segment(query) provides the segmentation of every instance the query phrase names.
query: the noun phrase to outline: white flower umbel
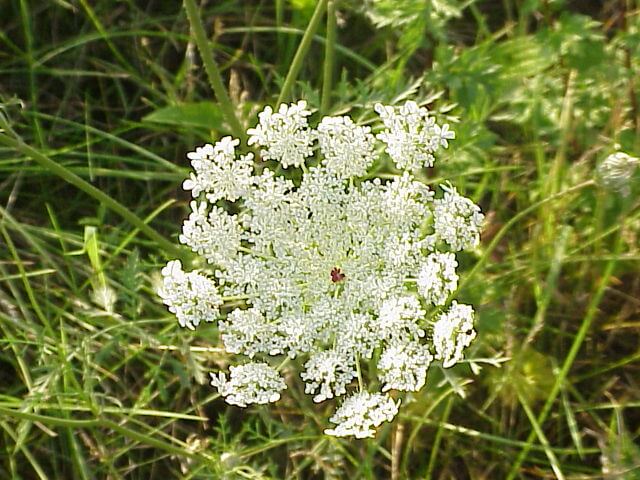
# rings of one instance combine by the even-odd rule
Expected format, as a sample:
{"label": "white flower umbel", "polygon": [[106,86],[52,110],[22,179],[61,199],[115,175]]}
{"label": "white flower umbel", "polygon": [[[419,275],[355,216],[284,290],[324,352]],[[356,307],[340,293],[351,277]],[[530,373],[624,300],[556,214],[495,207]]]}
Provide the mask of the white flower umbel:
{"label": "white flower umbel", "polygon": [[216,387],[227,403],[245,408],[248,404],[263,404],[277,402],[280,398],[280,392],[286,388],[286,384],[277,371],[266,363],[255,362],[231,367],[228,381],[225,374],[219,371],[217,375],[211,372],[211,385]]}
{"label": "white flower umbel", "polygon": [[191,161],[194,171],[183,184],[184,190],[191,190],[192,195],[195,199],[204,191],[208,200],[213,203],[220,199],[225,199],[233,201],[244,195],[251,182],[251,176],[253,165],[253,154],[244,155],[236,159],[235,152],[235,147],[239,144],[239,140],[228,137],[224,137],[213,146],[209,144],[197,148],[195,152],[191,152],[186,155]]}
{"label": "white flower umbel", "polygon": [[456,272],[457,263],[455,254],[449,252],[445,253],[436,252],[427,256],[426,260],[421,266],[417,281],[419,291],[424,297],[426,301],[435,305],[444,305],[448,296],[456,290],[458,281],[458,276]]}
{"label": "white flower umbel", "polygon": [[374,437],[376,428],[386,421],[391,422],[398,412],[398,408],[400,401],[396,404],[389,396],[377,393],[372,394],[366,391],[354,394],[347,398],[330,419],[331,422],[337,425],[334,429],[325,429],[324,434],[341,437],[352,436],[359,438]]}
{"label": "white flower umbel", "polygon": [[228,316],[226,321],[221,320],[219,323],[219,331],[226,350],[231,353],[247,355],[249,358],[253,358],[256,353],[266,353],[270,355],[277,355],[283,352],[283,341],[277,334],[277,329],[275,325],[267,322],[261,312],[255,308],[248,309],[235,309]]}
{"label": "white flower umbel", "polygon": [[379,377],[383,385],[382,391],[385,392],[392,389],[402,391],[417,391],[421,389],[425,382],[428,368],[433,358],[427,346],[415,341],[399,342],[392,344],[387,348],[383,352],[378,363]]}
{"label": "white flower umbel", "polygon": [[346,386],[355,378],[357,373],[354,367],[354,361],[344,353],[333,350],[317,352],[311,355],[309,360],[305,363],[305,371],[301,373],[301,378],[306,381],[305,393],[310,394],[320,391],[313,398],[314,402],[320,402],[346,393]]}
{"label": "white flower umbel", "polygon": [[374,108],[381,118],[387,129],[376,136],[387,145],[387,151],[399,170],[413,170],[423,167],[432,167],[435,160],[435,154],[440,147],[448,148],[448,140],[455,139],[455,133],[449,130],[449,125],[445,124],[441,127],[436,123],[435,119],[425,107],[419,107],[414,101],[408,101],[400,107],[385,106],[377,103]]}
{"label": "white flower umbel", "polygon": [[640,159],[631,156],[623,152],[617,152],[607,156],[605,160],[598,166],[597,175],[599,181],[605,188],[609,188],[626,196],[631,192],[630,184],[634,174],[640,165]]}
{"label": "white flower umbel", "polygon": [[471,341],[476,337],[476,333],[473,328],[474,312],[471,306],[457,303],[453,301],[449,310],[441,314],[433,326],[433,343],[435,350],[435,358],[442,361],[443,367],[447,368],[452,366],[459,361],[463,359],[463,350],[470,345]]}
{"label": "white flower umbel", "polygon": [[188,246],[194,251],[206,259],[208,263],[224,264],[226,260],[235,257],[241,245],[241,229],[235,216],[229,214],[220,207],[213,206],[207,215],[208,204],[204,202],[200,203],[194,201],[190,203],[192,212],[183,225],[182,233],[179,237],[180,242]]}
{"label": "white flower umbel", "polygon": [[290,166],[298,167],[304,163],[306,157],[313,155],[311,146],[314,140],[314,132],[308,128],[307,118],[311,113],[307,108],[305,100],[288,105],[284,104],[280,105],[278,112],[274,112],[269,105],[259,114],[259,122],[255,128],[251,128],[246,132],[249,136],[248,145],[256,144],[265,148],[260,152],[263,160],[273,159],[279,161],[285,169]]}
{"label": "white flower umbel", "polygon": [[[179,263],[167,267],[162,297],[183,326],[193,328],[201,321],[217,318],[222,295],[228,302],[218,325],[221,340],[227,351],[256,362],[230,368],[230,377],[220,372],[211,380],[228,402],[240,406],[277,400],[284,385],[277,372],[264,361],[273,356],[279,365],[299,366],[306,391],[317,402],[348,395],[332,419],[337,427],[327,431],[334,435],[371,436],[377,426],[395,416],[398,406],[388,396],[366,391],[374,383],[384,390],[417,391],[423,386],[433,355],[449,366],[462,358],[462,351],[474,337],[471,307],[455,304],[433,323],[432,305],[443,306],[457,287],[455,251],[477,246],[483,217],[478,206],[446,185],[441,199],[411,171],[433,163],[433,154],[455,136],[446,125],[440,127],[426,110],[409,101],[401,107],[376,106],[387,129],[376,139],[367,127],[358,126],[348,117],[325,117],[316,130],[308,124],[309,111],[303,101],[278,107],[277,112],[266,106],[256,127],[248,131],[250,144],[260,145],[262,158],[280,161],[278,166],[263,164],[254,170],[250,156],[239,156],[240,143],[228,137],[189,154],[195,173],[184,184],[194,198],[179,239],[196,253],[195,264],[205,266],[197,273],[183,273]],[[393,179],[366,179],[378,153],[392,157],[401,172]],[[298,172],[288,172],[279,167],[302,167]]]}
{"label": "white flower umbel", "polygon": [[441,240],[448,244],[453,250],[457,251],[478,246],[480,231],[484,221],[484,216],[481,212],[479,207],[469,199],[459,194],[455,188],[450,185],[440,185],[444,192],[443,198],[434,200],[434,220],[435,240]]}
{"label": "white flower umbel", "polygon": [[341,178],[364,176],[375,159],[375,138],[371,133],[371,128],[357,125],[347,116],[340,117],[324,117],[318,127],[318,140],[321,151],[324,157],[323,164],[327,166],[327,171]]}
{"label": "white flower umbel", "polygon": [[387,299],[382,305],[379,312],[377,330],[380,338],[395,341],[417,340],[425,335],[425,331],[420,326],[419,320],[424,318],[425,312],[421,307],[420,303],[416,297],[412,296],[405,296]]}
{"label": "white flower umbel", "polygon": [[219,307],[222,301],[215,283],[206,277],[194,271],[190,272],[183,272],[180,260],[172,260],[161,271],[163,278],[163,285],[159,291],[160,296],[171,312],[175,314],[181,326],[194,330],[201,321],[214,322],[219,316]]}

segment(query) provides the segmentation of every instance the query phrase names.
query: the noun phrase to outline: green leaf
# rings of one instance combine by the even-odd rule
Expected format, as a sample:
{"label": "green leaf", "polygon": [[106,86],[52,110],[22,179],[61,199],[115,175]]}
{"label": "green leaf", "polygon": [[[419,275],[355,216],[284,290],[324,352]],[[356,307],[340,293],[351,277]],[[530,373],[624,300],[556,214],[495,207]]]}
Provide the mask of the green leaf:
{"label": "green leaf", "polygon": [[143,118],[143,122],[148,122],[171,126],[203,128],[209,130],[220,129],[223,123],[222,114],[218,106],[211,102],[194,102],[168,106],[161,108],[149,114]]}

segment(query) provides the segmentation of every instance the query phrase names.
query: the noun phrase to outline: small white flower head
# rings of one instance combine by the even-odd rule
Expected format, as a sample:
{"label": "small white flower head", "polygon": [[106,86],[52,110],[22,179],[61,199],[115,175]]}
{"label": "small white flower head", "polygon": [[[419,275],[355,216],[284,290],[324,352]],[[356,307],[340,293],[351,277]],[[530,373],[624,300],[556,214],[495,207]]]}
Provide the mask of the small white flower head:
{"label": "small white flower head", "polygon": [[180,242],[189,246],[192,250],[205,258],[208,263],[223,264],[236,255],[241,245],[241,237],[242,231],[235,215],[230,215],[220,207],[213,206],[207,215],[207,202],[199,203],[193,200],[190,205],[192,212],[189,217],[183,224],[182,234],[178,237]]}
{"label": "small white flower head", "polygon": [[454,365],[464,357],[463,350],[471,344],[472,340],[476,337],[476,333],[473,327],[474,313],[473,308],[469,305],[459,304],[455,301],[453,301],[450,309],[439,316],[433,327],[433,343],[435,350],[435,358],[442,361],[444,369]]}
{"label": "small white flower head", "polygon": [[416,298],[412,296],[407,296],[403,297],[395,297],[385,300],[380,309],[377,328],[377,332],[381,340],[397,340],[395,341],[417,340],[425,335],[425,331],[419,325],[420,321],[424,318],[425,312]]}
{"label": "small white flower head", "polygon": [[417,280],[417,284],[419,291],[424,297],[427,302],[436,305],[444,305],[449,295],[456,290],[458,282],[458,276],[456,272],[457,263],[455,254],[448,252],[445,253],[435,252],[428,255],[425,260],[420,269]]}
{"label": "small white flower head", "polygon": [[248,309],[235,309],[228,316],[226,320],[219,322],[219,331],[226,350],[231,353],[247,355],[249,358],[253,358],[256,353],[266,353],[270,355],[277,355],[282,353],[282,340],[277,333],[278,330],[275,324],[267,322],[261,312],[255,308]]}
{"label": "small white flower head", "polygon": [[211,372],[211,386],[216,387],[227,403],[241,407],[245,407],[249,404],[263,404],[277,402],[280,398],[280,392],[287,388],[284,380],[275,369],[265,363],[259,362],[255,362],[231,367],[228,381],[225,374],[219,371],[217,375]]}
{"label": "small white flower head", "polygon": [[634,175],[640,164],[640,159],[631,156],[623,152],[617,152],[610,155],[598,166],[597,173],[597,177],[599,181],[605,188],[609,188],[625,196],[630,193],[630,184]]}
{"label": "small white flower head", "polygon": [[261,154],[263,160],[273,159],[280,162],[285,169],[290,166],[299,167],[305,162],[305,158],[312,155],[312,144],[316,133],[308,127],[307,117],[312,113],[307,109],[306,101],[302,100],[288,105],[282,103],[276,113],[269,105],[259,114],[259,124],[247,130],[249,136],[248,145],[256,144],[262,147]]}
{"label": "small white flower head", "polygon": [[208,200],[213,203],[220,199],[226,199],[233,202],[245,194],[252,182],[253,154],[243,155],[236,159],[235,148],[240,142],[228,136],[223,138],[213,146],[209,144],[196,148],[196,152],[190,152],[186,155],[191,161],[194,171],[183,184],[184,190],[190,190],[194,198],[198,197],[204,191]]}
{"label": "small white flower head", "polygon": [[317,403],[346,393],[346,387],[357,375],[354,359],[349,357],[347,354],[333,350],[314,352],[305,364],[305,371],[301,373],[301,378],[306,382],[305,393],[310,394],[316,393],[312,401]]}
{"label": "small white flower head", "polygon": [[347,116],[339,117],[324,117],[317,128],[319,145],[324,158],[322,162],[326,167],[327,171],[341,178],[364,176],[375,159],[375,138],[371,133],[371,128],[367,126],[358,126]]}
{"label": "small white flower head", "polygon": [[424,385],[428,368],[433,358],[429,351],[428,347],[415,341],[408,342],[395,342],[386,348],[382,354],[378,363],[379,378],[383,385],[382,391],[385,392],[392,389],[402,391],[419,391]]}
{"label": "small white flower head", "polygon": [[164,303],[177,318],[180,326],[194,330],[201,321],[211,322],[217,320],[219,313],[219,306],[223,303],[215,283],[205,276],[194,271],[190,272],[183,272],[180,260],[169,261],[161,271],[163,278],[163,286],[158,292]]}
{"label": "small white flower head", "polygon": [[330,419],[331,422],[337,425],[334,429],[325,429],[324,434],[340,437],[353,436],[360,439],[375,436],[375,428],[379,426],[386,421],[390,422],[397,415],[399,403],[395,403],[389,396],[377,393],[371,393],[365,391],[354,394],[347,398]]}
{"label": "small white flower head", "polygon": [[455,251],[476,247],[479,243],[480,233],[484,220],[484,216],[481,212],[480,207],[467,198],[459,194],[455,188],[450,185],[440,185],[445,194],[442,198],[434,200],[434,220],[435,240],[441,240],[448,244]]}
{"label": "small white flower head", "polygon": [[424,167],[432,167],[435,159],[434,155],[440,147],[448,148],[448,140],[455,139],[455,133],[449,130],[448,124],[439,126],[426,108],[420,107],[413,101],[408,101],[400,107],[385,106],[379,103],[374,106],[375,111],[379,114],[385,126],[386,130],[376,136],[387,145],[386,150],[398,169],[405,170],[414,170]]}
{"label": "small white flower head", "polygon": [[[410,171],[433,164],[433,156],[455,136],[446,125],[438,125],[427,110],[410,101],[399,107],[376,105],[386,129],[376,138],[368,127],[358,126],[348,117],[325,117],[315,130],[307,124],[310,113],[304,101],[264,109],[255,128],[248,130],[249,142],[262,148],[262,158],[281,162],[277,169],[265,163],[260,173],[253,174],[251,157],[236,158],[237,141],[227,137],[189,153],[194,173],[184,184],[194,197],[189,218],[184,222],[180,242],[188,245],[211,275],[210,279],[202,273],[183,273],[179,263],[167,265],[162,297],[181,324],[193,329],[201,321],[217,319],[220,338],[227,351],[254,363],[230,367],[230,373],[212,375],[212,382],[229,403],[242,406],[278,400],[285,384],[276,371],[264,362],[270,356],[302,357],[304,365],[300,375],[315,403],[346,395],[357,374],[359,361],[371,366],[361,371],[364,392],[349,396],[331,419],[337,426],[326,431],[331,435],[364,437],[373,436],[376,427],[395,416],[399,406],[387,395],[365,391],[375,384],[387,390],[418,391],[424,384],[433,354],[448,367],[462,358],[462,350],[474,337],[472,308],[454,303],[448,312],[432,319],[430,304],[444,306],[457,287],[455,251],[478,245],[483,216],[478,207],[447,185],[442,198],[436,199],[433,191]],[[366,180],[377,154],[384,147],[402,172],[388,181],[377,178]],[[318,139],[318,161],[296,173],[294,182],[280,167],[300,167],[314,152],[314,140]],[[235,301],[228,316],[218,319],[221,297]],[[221,199],[236,202],[230,211]]]}

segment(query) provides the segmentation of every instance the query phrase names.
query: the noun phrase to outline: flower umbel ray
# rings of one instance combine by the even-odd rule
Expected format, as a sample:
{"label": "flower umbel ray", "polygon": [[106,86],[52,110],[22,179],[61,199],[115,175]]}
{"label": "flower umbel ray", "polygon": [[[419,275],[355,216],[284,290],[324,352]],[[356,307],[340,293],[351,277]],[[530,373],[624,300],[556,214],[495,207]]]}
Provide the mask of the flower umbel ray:
{"label": "flower umbel ray", "polygon": [[[225,372],[212,373],[212,383],[228,403],[242,407],[278,401],[287,386],[276,365],[297,366],[306,391],[318,403],[338,398],[339,406],[329,421],[337,426],[324,430],[328,435],[367,437],[397,414],[399,403],[391,399],[390,391],[419,391],[424,385],[429,367],[436,362],[446,369],[464,358],[464,350],[475,337],[472,306],[446,302],[458,286],[456,252],[477,247],[484,217],[479,207],[448,184],[435,191],[415,178],[414,170],[434,165],[435,155],[456,137],[447,124],[440,125],[428,110],[410,101],[399,107],[375,105],[385,130],[374,136],[369,127],[357,126],[349,116],[322,118],[315,130],[308,122],[311,112],[304,101],[264,108],[255,127],[248,130],[248,145],[259,146],[261,159],[278,161],[282,169],[255,169],[253,154],[239,155],[240,141],[227,137],[187,154],[194,169],[183,186],[192,193],[191,213],[183,225],[180,241],[196,252],[198,268],[186,273],[179,262],[170,262],[163,270],[164,284],[159,294],[183,327],[194,328],[202,321],[217,321],[220,338],[228,352],[247,359]],[[372,165],[387,158],[401,171],[393,180],[362,180]],[[377,359],[377,378],[362,378],[359,361]],[[222,316],[224,298],[245,299]],[[295,183],[286,169],[301,169]],[[318,157],[310,159],[317,143]],[[239,214],[229,214],[230,203]],[[433,317],[436,305],[443,312]]]}

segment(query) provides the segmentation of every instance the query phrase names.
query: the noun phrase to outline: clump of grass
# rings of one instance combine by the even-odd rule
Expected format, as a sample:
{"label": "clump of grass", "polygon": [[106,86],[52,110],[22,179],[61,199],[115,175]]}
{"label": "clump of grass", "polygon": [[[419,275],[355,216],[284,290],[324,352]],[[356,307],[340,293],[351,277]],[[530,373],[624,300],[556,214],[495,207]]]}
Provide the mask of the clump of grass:
{"label": "clump of grass", "polygon": [[[162,2],[145,9],[132,2],[39,3],[16,0],[3,9],[0,60],[0,94],[4,123],[0,135],[0,431],[0,478],[343,478],[482,478],[577,477],[634,478],[639,475],[637,371],[640,213],[637,185],[626,198],[596,187],[592,181],[596,164],[618,145],[630,154],[640,154],[638,6],[629,1],[604,5],[551,2],[440,2],[441,11],[421,2],[403,2],[389,13],[389,2],[377,1],[360,8],[333,0],[314,17],[315,2],[274,3],[216,2],[188,15],[181,5]],[[252,115],[264,103],[274,103],[283,92],[333,113],[413,96],[456,125],[459,140],[434,175],[453,179],[490,217],[480,257],[459,259],[466,270],[462,294],[468,302],[480,306],[474,357],[490,360],[470,383],[467,364],[443,378],[432,374],[425,389],[406,404],[398,426],[382,430],[376,439],[351,444],[322,436],[323,412],[308,403],[284,402],[279,409],[227,407],[205,383],[208,370],[227,363],[212,325],[185,336],[154,294],[159,272],[189,200],[178,188],[188,166],[183,154],[194,145],[227,134]],[[230,101],[225,109],[219,84],[212,92],[198,48],[207,43]],[[201,35],[192,26],[202,20]]]}

